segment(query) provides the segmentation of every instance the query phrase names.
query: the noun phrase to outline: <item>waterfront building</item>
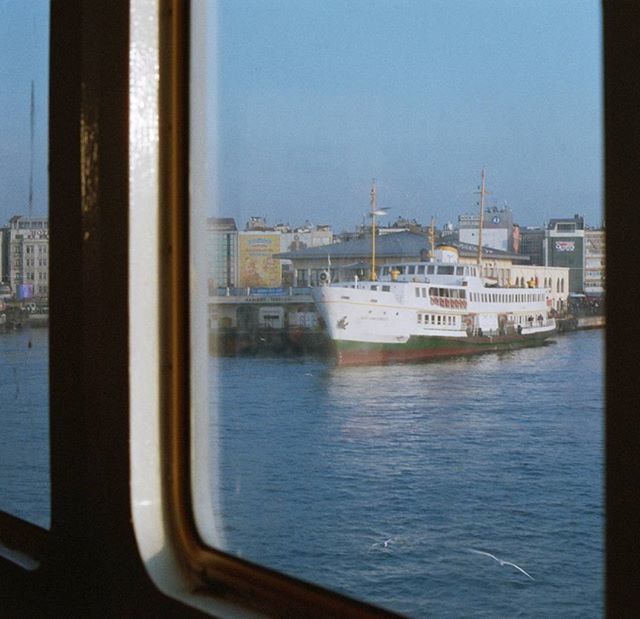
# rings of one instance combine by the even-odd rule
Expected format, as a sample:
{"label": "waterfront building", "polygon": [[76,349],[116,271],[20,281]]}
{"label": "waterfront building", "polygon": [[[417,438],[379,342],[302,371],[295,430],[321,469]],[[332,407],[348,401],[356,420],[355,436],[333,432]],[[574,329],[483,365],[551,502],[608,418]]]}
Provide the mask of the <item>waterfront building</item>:
{"label": "waterfront building", "polygon": [[447,244],[454,244],[459,242],[459,230],[450,222],[446,222],[440,230],[436,230],[436,237],[440,243]]}
{"label": "waterfront building", "polygon": [[[282,253],[274,257],[292,261],[294,272],[293,286],[302,287],[320,285],[322,274],[329,268],[333,282],[353,280],[354,276],[369,278],[371,269],[371,236],[331,245]],[[561,267],[554,268],[528,264],[528,257],[483,246],[482,253],[483,265],[482,274],[502,286],[526,287],[535,283],[549,289],[554,309],[561,312],[567,305],[569,269]],[[376,240],[376,266],[383,267],[400,262],[422,260],[428,256],[430,246],[426,235],[408,232],[378,236]],[[450,244],[458,250],[459,259],[461,264],[477,264],[478,245],[451,240]]]}
{"label": "waterfront building", "polygon": [[[333,231],[329,225],[324,224],[313,226],[307,223],[302,227],[287,231],[281,232],[280,252],[295,251],[309,247],[317,247],[334,243]],[[282,286],[288,287],[293,285],[293,266],[291,260],[281,260],[282,278]]]}
{"label": "waterfront building", "polygon": [[600,295],[604,293],[605,285],[605,257],[606,253],[605,248],[605,229],[587,229],[585,232],[585,255],[584,278],[584,293],[588,295]]}
{"label": "waterfront building", "polygon": [[28,217],[17,215],[9,220],[8,235],[4,235],[7,243],[7,278],[13,296],[22,299],[35,297],[43,300],[48,298],[49,288],[49,233],[47,217]]}
{"label": "waterfront building", "polygon": [[546,265],[551,266],[564,267],[569,269],[569,293],[581,293],[584,288],[584,247],[585,231],[584,218],[576,214],[572,219],[551,219],[545,232],[544,252]]}
{"label": "waterfront building", "polygon": [[[507,252],[519,253],[520,231],[518,226],[513,223],[513,214],[510,208],[506,207],[499,208],[495,206],[486,209],[483,216],[482,237],[482,245],[488,247]],[[480,214],[463,214],[458,216],[459,242],[478,245]]]}
{"label": "waterfront building", "polygon": [[569,269],[565,267],[553,267],[541,265],[525,264],[513,264],[505,266],[494,265],[490,260],[483,265],[483,274],[487,277],[497,280],[499,286],[513,286],[522,288],[527,287],[531,284],[536,287],[540,286],[546,288],[551,301],[551,305],[559,314],[567,310],[569,290],[568,291]]}
{"label": "waterfront building", "polygon": [[8,228],[0,228],[0,284],[4,283],[8,278],[7,267],[8,261],[8,257],[6,256],[7,242],[4,238],[8,238]]}
{"label": "waterfront building", "polygon": [[255,231],[262,232],[273,229],[268,227],[266,222],[266,218],[261,216],[251,216],[245,226],[245,231]]}
{"label": "waterfront building", "polygon": [[238,287],[238,233],[235,220],[231,218],[207,218],[207,225],[206,243],[208,280],[209,291],[212,295],[217,288]]}
{"label": "waterfront building", "polygon": [[[372,239],[370,235],[339,243],[277,254],[276,258],[293,261],[294,277],[293,285],[302,287],[319,284],[322,273],[330,267],[333,281],[342,281],[353,278],[356,274],[360,277],[369,277],[371,269]],[[405,231],[401,231],[394,234],[384,234],[376,237],[376,265],[382,266],[404,261],[419,260],[425,258],[428,253],[430,245],[426,235]],[[491,261],[499,266],[511,265],[515,262],[526,262],[527,258],[518,254],[514,254],[483,246],[483,258]],[[465,243],[452,242],[459,252],[461,262],[474,263],[477,259],[477,246]]]}
{"label": "waterfront building", "polygon": [[535,265],[545,265],[544,243],[545,239],[545,228],[525,227],[520,229],[520,252],[524,255],[528,255],[530,259],[530,264]]}

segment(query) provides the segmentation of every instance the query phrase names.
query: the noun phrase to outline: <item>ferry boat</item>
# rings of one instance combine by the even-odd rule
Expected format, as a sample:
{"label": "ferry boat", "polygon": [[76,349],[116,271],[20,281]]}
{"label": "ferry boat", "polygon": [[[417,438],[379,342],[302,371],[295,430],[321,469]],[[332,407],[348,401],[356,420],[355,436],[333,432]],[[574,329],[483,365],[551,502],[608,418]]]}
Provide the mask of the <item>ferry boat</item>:
{"label": "ferry boat", "polygon": [[555,320],[550,314],[550,291],[530,283],[532,287],[499,287],[492,281],[481,277],[479,265],[458,264],[456,248],[442,247],[436,250],[434,259],[424,262],[409,262],[382,268],[380,277],[372,281],[357,281],[324,285],[312,289],[312,295],[334,347],[338,365],[373,364],[408,361],[420,361],[434,358],[497,351],[541,344],[556,332]]}
{"label": "ferry boat", "polygon": [[372,189],[371,210],[373,219],[371,280],[336,283],[330,283],[330,268],[323,273],[324,285],[312,289],[312,295],[335,351],[337,363],[341,365],[375,364],[420,361],[436,358],[498,351],[541,344],[556,332],[556,324],[551,312],[551,291],[537,286],[535,280],[528,281],[528,287],[499,287],[497,281],[482,277],[481,239],[483,202],[485,183],[483,170],[481,192],[481,207],[478,264],[460,264],[456,247],[444,246],[434,248],[434,231],[432,222],[430,256],[427,260],[375,267],[375,216],[383,213],[376,208],[375,182]]}

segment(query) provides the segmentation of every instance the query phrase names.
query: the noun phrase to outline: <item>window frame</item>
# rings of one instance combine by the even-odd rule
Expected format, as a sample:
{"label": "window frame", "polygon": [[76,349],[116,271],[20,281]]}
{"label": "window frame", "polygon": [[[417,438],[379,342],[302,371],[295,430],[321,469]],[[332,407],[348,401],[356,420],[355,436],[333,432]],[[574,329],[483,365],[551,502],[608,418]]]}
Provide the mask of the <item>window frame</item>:
{"label": "window frame", "polygon": [[[3,612],[50,614],[53,607],[93,614],[174,613],[178,616],[202,616],[187,606],[159,593],[143,567],[131,518],[129,428],[128,235],[128,133],[129,3],[104,0],[51,0],[50,150],[51,292],[50,312],[52,525],[50,532],[0,511],[0,579],[9,597],[3,599]],[[640,194],[640,176],[636,173],[640,145],[631,138],[640,132],[640,93],[637,64],[640,53],[640,8],[634,3],[615,0],[603,3],[605,127],[605,150],[608,306],[618,310],[607,314],[606,391],[606,609],[614,617],[640,608],[638,578],[640,571],[640,514],[635,493],[640,472],[635,350],[627,344],[640,336],[640,325],[628,320],[640,295],[628,282],[639,271],[633,243],[628,243],[628,231],[640,229],[640,212],[626,208],[630,195]],[[195,597],[207,597],[218,576],[245,584],[241,591],[255,593],[250,585],[258,567],[217,552]],[[265,595],[296,595],[301,608],[326,603],[323,590],[291,583],[271,589],[276,575],[260,569],[259,584]],[[167,529],[172,550],[193,541],[187,560],[177,551],[176,573],[187,574],[201,565],[190,561],[210,552],[198,546],[198,540],[174,530],[184,514]],[[164,2],[161,20],[168,22],[180,3]],[[184,449],[184,429],[177,429],[175,449]],[[343,614],[352,614],[355,606],[340,599]],[[290,607],[286,596],[269,609]],[[173,418],[165,429],[171,437]]]}

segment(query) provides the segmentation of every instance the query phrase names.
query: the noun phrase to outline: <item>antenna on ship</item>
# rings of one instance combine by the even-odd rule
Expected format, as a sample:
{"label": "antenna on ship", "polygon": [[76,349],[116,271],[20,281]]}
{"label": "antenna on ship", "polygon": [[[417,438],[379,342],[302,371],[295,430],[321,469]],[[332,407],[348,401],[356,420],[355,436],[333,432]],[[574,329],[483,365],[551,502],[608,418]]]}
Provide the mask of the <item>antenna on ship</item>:
{"label": "antenna on ship", "polygon": [[376,181],[374,177],[372,180],[372,186],[370,194],[371,198],[370,199],[371,209],[370,216],[372,219],[372,248],[371,271],[371,281],[377,281],[375,258],[376,258],[375,250],[376,244],[376,216],[384,216],[389,207],[384,207],[380,209],[377,209],[377,196]]}
{"label": "antenna on ship", "polygon": [[478,255],[477,260],[481,272],[482,262],[482,235],[484,215],[484,197],[490,193],[486,191],[485,178],[485,170],[483,166],[482,171],[481,182],[481,186],[477,188],[480,190],[474,193],[480,194],[480,203],[479,201],[480,209],[479,226],[478,243]]}

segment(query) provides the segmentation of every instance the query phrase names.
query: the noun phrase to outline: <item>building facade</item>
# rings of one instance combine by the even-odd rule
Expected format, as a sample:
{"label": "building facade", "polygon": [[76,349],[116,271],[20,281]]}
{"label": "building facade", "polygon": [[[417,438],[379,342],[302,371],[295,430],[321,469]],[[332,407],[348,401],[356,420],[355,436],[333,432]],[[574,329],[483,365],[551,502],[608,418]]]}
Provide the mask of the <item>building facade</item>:
{"label": "building facade", "polygon": [[7,278],[13,296],[19,299],[35,298],[40,299],[47,299],[49,292],[49,240],[48,217],[27,217],[18,215],[11,218],[9,222],[8,233],[4,236],[7,243]]}
{"label": "building facade", "polygon": [[218,288],[234,287],[238,286],[238,232],[234,218],[208,218],[207,223],[207,272],[209,293],[213,295]]}
{"label": "building facade", "polygon": [[546,266],[564,267],[569,269],[569,293],[583,292],[584,287],[584,248],[585,234],[584,217],[577,215],[570,219],[551,219],[545,232],[545,262]]}
{"label": "building facade", "polygon": [[8,258],[6,250],[7,246],[8,232],[9,234],[8,228],[0,228],[0,284],[3,284],[8,281],[8,272],[7,274],[8,266]]}
{"label": "building facade", "polygon": [[537,228],[525,227],[520,229],[520,253],[529,257],[531,265],[545,265],[545,255],[544,251],[545,233],[545,228]]}
{"label": "building facade", "polygon": [[584,293],[588,295],[598,295],[604,293],[605,285],[605,267],[606,263],[605,258],[606,253],[605,236],[605,229],[586,229],[585,234]]}
{"label": "building facade", "polygon": [[[502,251],[518,253],[519,249],[519,228],[514,226],[512,210],[507,207],[499,208],[494,206],[486,209],[483,216],[482,239],[482,245],[488,247]],[[459,242],[478,245],[479,237],[479,228],[480,218],[479,214],[463,214],[458,217],[459,233]]]}

